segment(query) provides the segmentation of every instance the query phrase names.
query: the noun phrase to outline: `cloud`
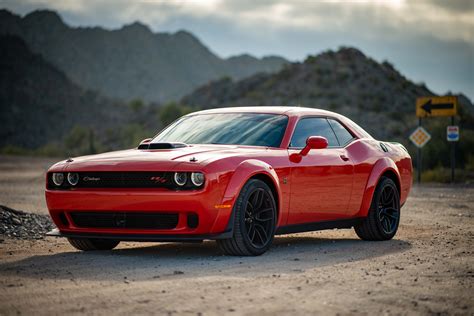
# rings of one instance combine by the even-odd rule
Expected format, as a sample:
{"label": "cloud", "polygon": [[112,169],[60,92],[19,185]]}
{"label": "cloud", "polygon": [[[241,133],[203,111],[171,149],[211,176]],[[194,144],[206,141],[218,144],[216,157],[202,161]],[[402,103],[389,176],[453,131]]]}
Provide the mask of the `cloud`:
{"label": "cloud", "polygon": [[334,0],[319,1],[299,0],[292,1],[280,0],[266,0],[258,1],[242,0],[238,1],[228,0],[178,0],[174,1],[154,0],[143,0],[139,1],[117,0],[112,1],[102,0],[68,0],[64,1],[48,0],[24,0],[16,2],[6,0],[5,4],[27,7],[48,7],[59,11],[73,18],[73,22],[99,24],[106,19],[109,27],[118,27],[124,23],[140,20],[151,25],[156,31],[178,19],[206,20],[210,19],[223,21],[234,28],[246,30],[274,30],[285,29],[326,31],[330,30],[359,29],[369,35],[377,31],[378,27],[393,31],[410,32],[418,34],[429,34],[440,39],[459,40],[472,43],[474,36],[474,5],[472,0],[430,0],[407,1],[403,0],[354,0],[350,1]]}

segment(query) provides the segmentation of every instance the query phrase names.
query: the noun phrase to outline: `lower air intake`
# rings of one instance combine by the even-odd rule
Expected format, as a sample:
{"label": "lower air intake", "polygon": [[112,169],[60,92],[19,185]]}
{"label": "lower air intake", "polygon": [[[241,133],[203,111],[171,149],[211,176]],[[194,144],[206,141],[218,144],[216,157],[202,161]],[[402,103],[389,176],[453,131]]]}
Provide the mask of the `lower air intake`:
{"label": "lower air intake", "polygon": [[173,229],[177,226],[179,217],[177,213],[147,213],[125,212],[71,212],[70,214],[73,221],[76,226],[82,228],[106,228],[129,229]]}

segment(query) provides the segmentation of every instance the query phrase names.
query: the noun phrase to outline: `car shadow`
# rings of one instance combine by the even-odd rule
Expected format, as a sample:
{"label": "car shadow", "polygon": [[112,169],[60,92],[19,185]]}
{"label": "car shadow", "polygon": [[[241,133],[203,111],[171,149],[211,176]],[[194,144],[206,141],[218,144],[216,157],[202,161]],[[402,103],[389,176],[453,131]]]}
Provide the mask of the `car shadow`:
{"label": "car shadow", "polygon": [[123,246],[111,251],[103,251],[85,252],[75,251],[33,256],[20,260],[0,264],[0,275],[15,275],[35,278],[67,279],[120,280],[141,281],[174,278],[199,277],[223,275],[240,277],[266,275],[275,275],[297,273],[326,266],[369,259],[407,250],[412,246],[406,240],[393,240],[381,242],[368,242],[357,239],[343,238],[330,239],[318,237],[292,235],[276,238],[271,249],[260,257],[235,257],[222,255],[213,241],[191,244],[187,243],[166,243],[146,245],[140,244],[136,247]]}

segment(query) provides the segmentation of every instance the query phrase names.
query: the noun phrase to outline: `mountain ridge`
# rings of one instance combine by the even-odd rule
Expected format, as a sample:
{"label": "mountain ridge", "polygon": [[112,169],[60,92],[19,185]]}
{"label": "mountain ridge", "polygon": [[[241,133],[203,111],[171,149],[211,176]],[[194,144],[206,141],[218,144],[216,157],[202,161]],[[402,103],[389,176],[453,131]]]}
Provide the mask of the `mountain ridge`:
{"label": "mountain ridge", "polygon": [[215,54],[190,32],[181,30],[174,33],[154,32],[146,25],[138,21],[125,25],[118,29],[109,30],[101,27],[69,27],[55,11],[41,10],[31,12],[22,17],[2,8],[0,12],[0,35],[10,34],[22,37],[33,52],[41,54],[48,61],[67,74],[73,81],[87,89],[98,90],[104,95],[127,100],[139,98],[149,101],[163,102],[178,99],[195,88],[211,80],[226,77],[240,79],[258,72],[273,72],[278,70],[289,61],[281,57],[273,56],[258,58],[244,54],[224,59]]}
{"label": "mountain ridge", "polygon": [[[200,108],[210,108],[232,106],[282,105],[316,107],[337,112],[352,118],[380,140],[393,138],[406,140],[407,134],[416,124],[417,120],[414,114],[416,97],[437,95],[422,84],[414,83],[397,71],[393,65],[386,61],[380,63],[368,57],[359,50],[352,47],[342,47],[337,51],[327,51],[314,56],[308,56],[305,61],[288,64],[280,71],[273,74],[258,74],[236,81],[229,78],[220,79],[204,85],[182,98],[181,103]],[[474,108],[470,100],[464,95],[459,95],[460,103],[472,114]]]}
{"label": "mountain ridge", "polygon": [[0,147],[7,146],[14,146],[32,150],[50,143],[61,143],[75,125],[96,131],[96,135],[104,133],[105,129],[125,123],[125,118],[130,115],[130,111],[123,103],[105,98],[95,92],[82,89],[74,83],[62,72],[43,59],[41,55],[32,53],[21,38],[14,36],[0,36],[0,115],[2,119],[2,125],[0,129]]}

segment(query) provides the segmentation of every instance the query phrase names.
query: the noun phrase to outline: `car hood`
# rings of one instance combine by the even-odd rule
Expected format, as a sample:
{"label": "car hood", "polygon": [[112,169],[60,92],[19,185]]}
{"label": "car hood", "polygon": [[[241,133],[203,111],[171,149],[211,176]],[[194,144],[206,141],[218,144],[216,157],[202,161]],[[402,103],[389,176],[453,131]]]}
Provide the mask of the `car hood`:
{"label": "car hood", "polygon": [[191,163],[201,167],[213,161],[227,157],[245,155],[250,155],[267,150],[263,147],[242,146],[220,145],[193,145],[188,147],[169,149],[143,150],[133,149],[73,158],[59,163],[51,168],[57,169],[59,168],[65,171],[138,171],[161,170],[174,170],[177,165],[184,163]]}

